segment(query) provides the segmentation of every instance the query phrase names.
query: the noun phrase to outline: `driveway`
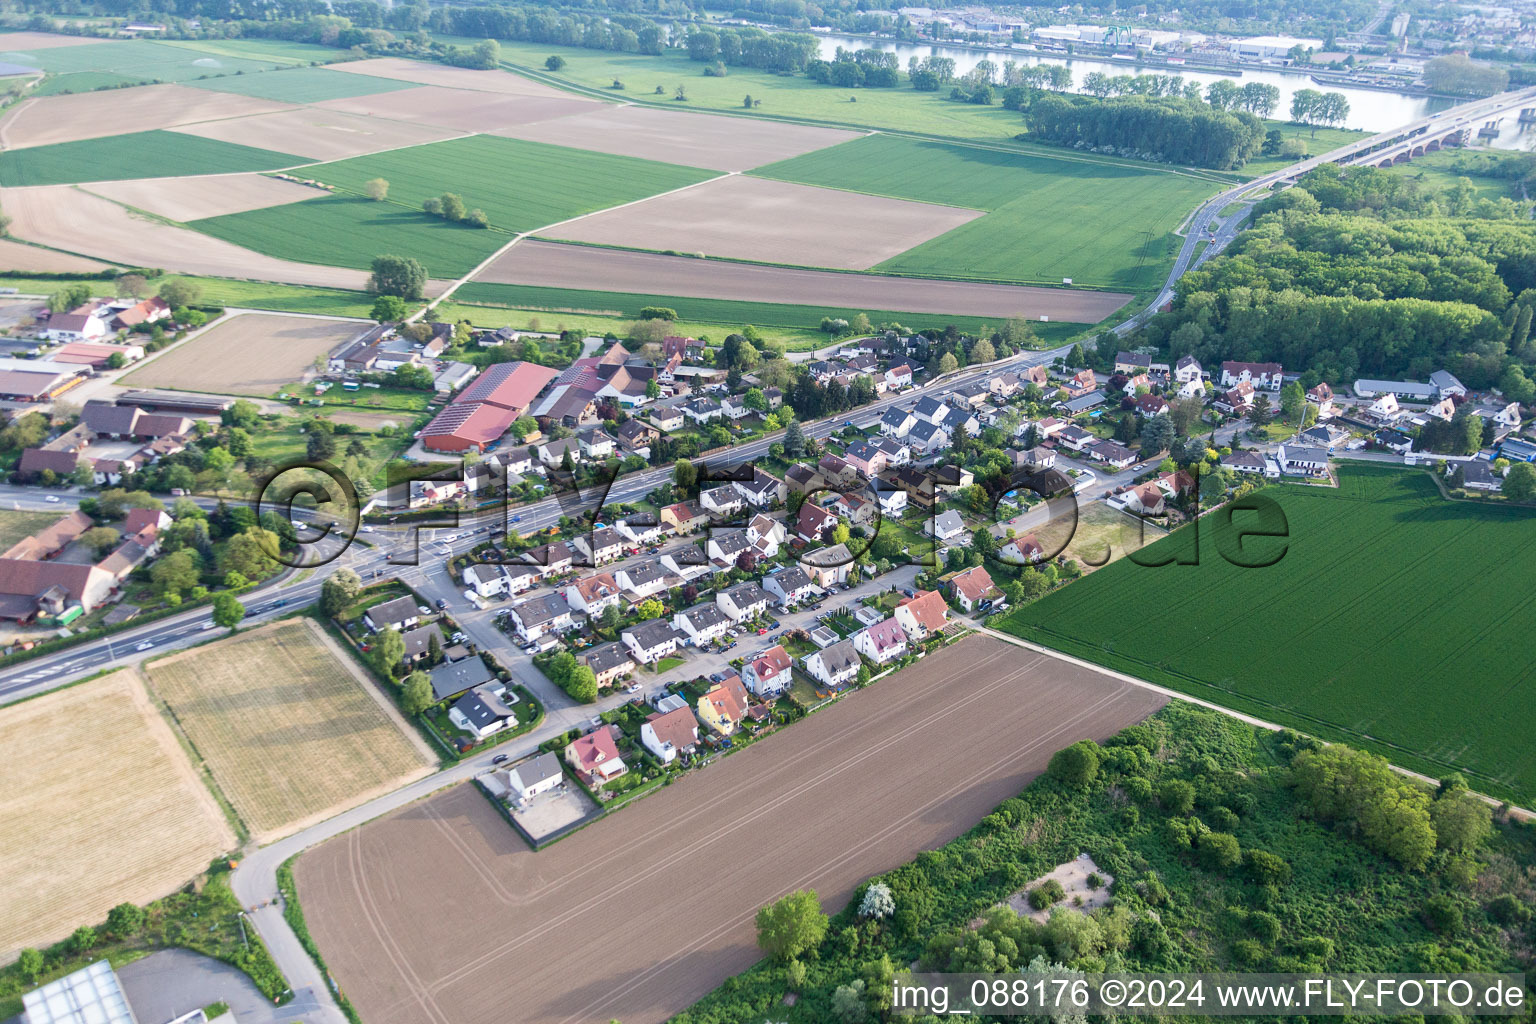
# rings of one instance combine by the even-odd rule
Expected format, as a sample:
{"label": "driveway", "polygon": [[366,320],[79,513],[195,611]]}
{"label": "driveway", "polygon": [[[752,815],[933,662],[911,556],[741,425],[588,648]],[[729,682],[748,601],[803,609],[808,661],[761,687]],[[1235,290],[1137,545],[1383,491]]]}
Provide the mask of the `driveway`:
{"label": "driveway", "polygon": [[117,974],[139,1024],[163,1024],[183,1014],[217,1002],[224,1002],[229,1006],[239,1024],[290,1024],[295,1021],[320,1021],[320,1008],[312,996],[302,995],[293,1002],[281,1007],[272,1006],[243,971],[216,960],[184,949],[167,949],[119,968]]}

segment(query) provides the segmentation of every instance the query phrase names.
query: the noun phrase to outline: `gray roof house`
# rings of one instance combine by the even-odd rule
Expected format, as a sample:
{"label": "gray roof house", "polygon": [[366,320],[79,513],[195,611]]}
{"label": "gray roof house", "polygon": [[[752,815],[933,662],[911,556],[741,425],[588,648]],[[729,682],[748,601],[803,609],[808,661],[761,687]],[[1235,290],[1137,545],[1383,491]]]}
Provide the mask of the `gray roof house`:
{"label": "gray roof house", "polygon": [[481,657],[475,656],[455,662],[444,663],[433,668],[429,673],[435,700],[441,701],[477,686],[497,684],[496,676],[485,664]]}

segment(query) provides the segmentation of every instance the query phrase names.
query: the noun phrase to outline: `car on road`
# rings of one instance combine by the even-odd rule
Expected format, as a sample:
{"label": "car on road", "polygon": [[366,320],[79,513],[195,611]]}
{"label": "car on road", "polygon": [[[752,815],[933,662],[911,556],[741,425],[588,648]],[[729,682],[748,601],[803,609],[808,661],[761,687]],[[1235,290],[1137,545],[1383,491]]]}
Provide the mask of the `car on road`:
{"label": "car on road", "polygon": [[50,503],[58,503],[62,500],[56,495],[50,495],[45,496],[44,501]]}
{"label": "car on road", "polygon": [[634,683],[624,688],[624,692],[628,694],[633,694],[639,692],[641,688],[640,683]]}
{"label": "car on road", "polygon": [[135,651],[145,651],[151,649],[154,645],[153,641],[146,640],[135,646]]}
{"label": "car on road", "polygon": [[436,607],[440,610],[445,609],[448,603],[446,599],[439,597],[436,602]]}
{"label": "car on road", "polygon": [[492,758],[491,764],[500,764],[504,763],[509,759],[509,755],[505,754],[499,754]]}
{"label": "car on road", "polygon": [[216,624],[211,620],[207,620],[201,624],[200,629],[202,631],[206,631],[214,628]]}
{"label": "car on road", "polygon": [[515,515],[511,518],[511,522],[518,523],[522,521],[522,515]]}
{"label": "car on road", "polygon": [[274,609],[283,607],[288,604],[288,599],[285,598],[274,601],[270,607]]}
{"label": "car on road", "polygon": [[768,633],[768,628],[764,627],[757,630],[757,635],[761,636]]}

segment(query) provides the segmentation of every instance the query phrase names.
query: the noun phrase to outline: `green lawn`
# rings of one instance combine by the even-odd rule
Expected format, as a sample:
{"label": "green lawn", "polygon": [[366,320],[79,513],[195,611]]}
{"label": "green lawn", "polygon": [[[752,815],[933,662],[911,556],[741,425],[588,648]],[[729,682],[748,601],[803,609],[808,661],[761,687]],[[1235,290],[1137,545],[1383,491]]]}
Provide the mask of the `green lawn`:
{"label": "green lawn", "polygon": [[300,66],[251,74],[235,75],[196,81],[187,84],[200,88],[292,103],[308,103],[380,93],[416,87],[416,83],[334,71],[321,67]]}
{"label": "green lawn", "polygon": [[[693,324],[734,329],[749,324],[759,328],[783,328],[806,332],[799,337],[805,348],[819,348],[831,342],[818,328],[823,317],[850,319],[859,312],[866,313],[874,325],[896,321],[911,329],[952,323],[962,330],[974,332],[989,321],[984,318],[951,315],[820,307],[742,301],[536,287],[470,281],[455,291],[453,298],[469,304],[482,303],[538,311],[567,311],[604,315],[628,322],[636,319],[642,306],[661,305],[677,310],[683,328]],[[1082,325],[1052,322],[1032,324],[1042,341],[1056,344],[1082,330]],[[993,317],[991,327],[1000,323]]]}
{"label": "green lawn", "polygon": [[59,75],[49,75],[31,91],[28,95],[41,96],[87,92],[107,88],[126,87],[152,83],[148,77],[123,75],[110,72],[86,71]]}
{"label": "green lawn", "polygon": [[[1536,573],[1536,514],[1526,510],[1444,501],[1426,474],[1383,467],[1344,466],[1340,489],[1278,485],[1260,493],[1277,501],[1288,523],[1288,542],[1251,536],[1242,548],[1251,563],[1285,549],[1279,561],[1267,568],[1238,568],[1221,557],[1217,515],[1202,520],[1198,564],[1150,568],[1126,558],[1009,615],[1003,628],[1032,640],[1175,689],[1330,739],[1374,749],[1400,764],[1437,777],[1460,770],[1485,791],[1527,803],[1536,796],[1536,649],[1527,641],[1536,631],[1536,596],[1528,584]],[[1194,532],[1188,527],[1146,549],[1139,561],[1190,549]],[[1255,513],[1245,513],[1238,526],[1254,530]]]}
{"label": "green lawn", "polygon": [[874,135],[757,169],[755,174],[794,182],[988,211],[986,215],[894,257],[875,269],[950,277],[1045,283],[1072,278],[1076,284],[1136,291],[1160,285],[1179,242],[1172,233],[1189,211],[1220,188],[1215,182],[1156,167],[1078,161],[1069,152],[1058,156]]}
{"label": "green lawn", "polygon": [[0,152],[0,184],[7,187],[260,170],[305,164],[305,157],[168,131],[146,131]]}
{"label": "green lawn", "polygon": [[[1278,129],[1286,140],[1298,140],[1306,146],[1306,155],[1319,155],[1365,137],[1368,133],[1355,130],[1335,128],[1313,128],[1285,121],[1271,121],[1266,125],[1266,129]],[[1239,173],[1245,177],[1255,177],[1286,166],[1304,157],[1288,157],[1275,156],[1259,158],[1249,162]]]}
{"label": "green lawn", "polygon": [[[339,289],[188,275],[167,275],[150,280],[151,290],[172,279],[191,280],[200,284],[201,292],[197,300],[200,304],[363,318],[369,318],[374,296],[362,292]],[[71,283],[63,280],[0,275],[0,284],[16,288],[21,294],[48,295]],[[109,273],[83,280],[98,282],[103,285],[114,280],[115,274]]]}
{"label": "green lawn", "polygon": [[0,552],[4,551],[23,539],[34,535],[60,519],[62,512],[33,512],[9,510],[0,510]]}
{"label": "green lawn", "polygon": [[377,203],[358,196],[338,195],[195,221],[190,226],[206,233],[271,256],[303,262],[367,269],[375,256],[384,253],[407,255],[420,260],[433,278],[453,278],[468,272],[510,239],[505,233],[454,224],[393,203]]}
{"label": "green lawn", "polygon": [[424,199],[450,192],[460,195],[468,207],[484,209],[493,228],[509,231],[529,230],[715,177],[717,172],[583,150],[487,135],[477,135],[308,167],[304,175],[361,195],[367,181],[381,176],[390,183],[388,203],[419,210]]}
{"label": "green lawn", "polygon": [[[436,307],[430,318],[451,322],[467,320],[477,327],[496,328],[507,326],[531,330],[536,329],[530,321],[537,321],[538,329],[557,330],[571,329],[598,335],[612,332],[622,337],[636,319],[635,315],[576,313],[536,306],[482,305],[451,300]],[[788,351],[801,351],[822,347],[828,343],[826,334],[815,328],[778,327],[754,323],[763,339],[782,341]],[[699,337],[723,338],[725,334],[742,329],[749,321],[715,322],[690,318],[674,322],[671,329],[678,333]]]}
{"label": "green lawn", "polygon": [[1472,183],[1477,199],[1520,198],[1515,179],[1497,177],[1457,169],[1457,165],[1467,162],[1469,154],[1452,149],[1433,152],[1393,166],[1389,173],[1417,180],[1427,189],[1443,191],[1455,187],[1463,176]]}

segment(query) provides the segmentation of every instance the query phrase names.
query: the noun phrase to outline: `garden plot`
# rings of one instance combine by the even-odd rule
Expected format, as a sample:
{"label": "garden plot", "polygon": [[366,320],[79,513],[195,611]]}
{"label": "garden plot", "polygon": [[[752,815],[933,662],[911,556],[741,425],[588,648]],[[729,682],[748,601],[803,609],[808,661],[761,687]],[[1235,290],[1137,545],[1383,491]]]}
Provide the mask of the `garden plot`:
{"label": "garden plot", "polygon": [[981,216],[980,211],[813,187],[736,175],[559,226],[551,235],[563,240],[650,250],[668,250],[755,261],[863,270]]}

